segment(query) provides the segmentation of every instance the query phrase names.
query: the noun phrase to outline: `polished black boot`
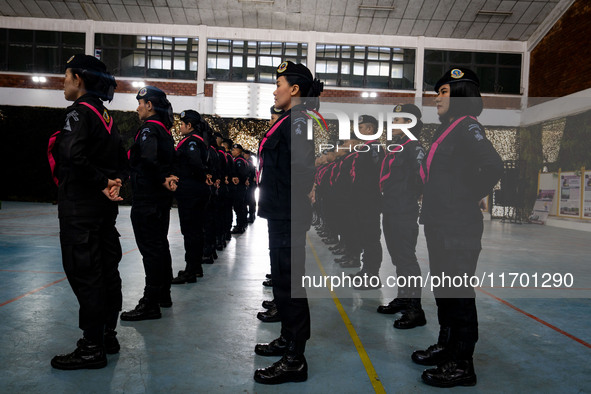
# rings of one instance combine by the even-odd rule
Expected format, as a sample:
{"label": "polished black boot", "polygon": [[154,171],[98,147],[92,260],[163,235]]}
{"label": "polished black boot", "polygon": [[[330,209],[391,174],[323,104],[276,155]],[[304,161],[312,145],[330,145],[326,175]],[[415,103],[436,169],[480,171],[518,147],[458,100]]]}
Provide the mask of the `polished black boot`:
{"label": "polished black boot", "polygon": [[262,303],[262,307],[266,309],[269,309],[276,308],[276,305],[274,300],[264,300]]}
{"label": "polished black boot", "polygon": [[404,310],[401,317],[394,322],[393,326],[398,329],[411,329],[418,326],[423,326],[426,324],[426,320],[424,312],[421,305],[420,299],[412,298],[408,305],[408,309]]}
{"label": "polished black boot", "polygon": [[275,305],[275,307],[271,308],[264,312],[258,312],[257,314],[257,318],[262,321],[265,322],[279,322],[281,319],[278,310]]}
{"label": "polished black boot", "polygon": [[197,275],[188,272],[183,270],[181,270],[176,277],[172,279],[171,284],[175,284],[196,283],[197,279]]}
{"label": "polished black boot", "polygon": [[245,231],[246,230],[242,227],[237,225],[231,230],[231,234],[243,234]]}
{"label": "polished black boot", "polygon": [[398,298],[398,297],[386,305],[381,305],[377,308],[377,312],[383,314],[395,314],[403,311],[407,309],[409,305],[410,301],[408,298]]}
{"label": "polished black boot", "polygon": [[105,352],[108,354],[115,354],[119,352],[120,350],[120,345],[116,336],[117,332],[113,329],[106,328],[104,334],[104,344]]}
{"label": "polished black boot", "polygon": [[472,358],[467,360],[451,360],[438,366],[437,368],[425,370],[422,374],[422,380],[427,384],[432,386],[446,388],[458,386],[474,386],[477,382],[477,378],[474,370]]}
{"label": "polished black boot", "polygon": [[256,370],[254,376],[254,380],[259,383],[266,384],[279,384],[289,382],[301,382],[307,380],[307,363],[303,354],[294,354],[288,351],[281,359],[270,366],[266,368]]}
{"label": "polished black boot", "polygon": [[267,344],[257,344],[255,347],[255,354],[263,356],[283,356],[287,350],[288,346],[287,340],[281,336]]}
{"label": "polished black boot", "polygon": [[105,367],[107,364],[107,360],[103,344],[97,344],[85,338],[81,338],[77,343],[77,348],[72,353],[56,356],[50,361],[53,368],[64,370],[91,369],[97,369]]}
{"label": "polished black boot", "polygon": [[140,299],[137,306],[133,310],[121,313],[121,320],[126,321],[136,321],[156,319],[160,319],[161,317],[160,306],[155,302],[144,297],[145,298]]}
{"label": "polished black boot", "polygon": [[267,274],[264,276],[268,279],[272,279],[272,275],[271,274]]}
{"label": "polished black boot", "polygon": [[272,279],[267,279],[269,280],[265,280],[262,284],[264,285],[262,286],[268,287],[272,287],[273,285]]}
{"label": "polished black boot", "polygon": [[411,357],[412,361],[418,364],[430,366],[442,364],[450,359],[449,345],[451,330],[449,327],[441,327],[437,344],[429,346],[426,350],[418,350],[414,352]]}

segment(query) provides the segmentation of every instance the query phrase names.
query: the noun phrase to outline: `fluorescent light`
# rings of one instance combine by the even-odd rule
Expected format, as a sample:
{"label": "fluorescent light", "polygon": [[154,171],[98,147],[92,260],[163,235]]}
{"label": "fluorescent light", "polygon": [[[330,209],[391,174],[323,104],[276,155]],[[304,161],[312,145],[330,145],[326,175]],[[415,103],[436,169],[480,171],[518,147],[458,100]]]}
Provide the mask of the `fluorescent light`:
{"label": "fluorescent light", "polygon": [[377,93],[375,92],[371,92],[369,96],[372,98],[373,98],[377,97]]}
{"label": "fluorescent light", "polygon": [[477,11],[477,15],[481,15],[498,16],[510,16],[514,13],[513,12],[507,11],[500,11],[486,10],[480,9],[482,10]]}
{"label": "fluorescent light", "polygon": [[361,10],[368,10],[387,11],[391,11],[395,10],[395,7],[386,6],[368,5],[359,5],[358,9],[359,8]]}
{"label": "fluorescent light", "polygon": [[47,81],[46,77],[42,76],[33,76],[32,79],[33,82],[38,83],[43,83],[47,82]]}
{"label": "fluorescent light", "polygon": [[361,97],[365,98],[369,97],[369,93],[367,92],[363,92],[361,95]]}
{"label": "fluorescent light", "polygon": [[133,81],[132,84],[133,87],[140,88],[145,86],[145,82],[141,81]]}

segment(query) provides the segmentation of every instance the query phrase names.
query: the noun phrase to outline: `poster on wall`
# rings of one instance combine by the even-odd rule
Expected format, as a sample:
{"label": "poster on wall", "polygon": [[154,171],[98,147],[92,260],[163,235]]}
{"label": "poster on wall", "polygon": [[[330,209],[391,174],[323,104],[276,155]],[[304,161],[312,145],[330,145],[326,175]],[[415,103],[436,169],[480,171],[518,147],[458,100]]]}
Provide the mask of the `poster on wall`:
{"label": "poster on wall", "polygon": [[545,224],[547,220],[548,216],[552,209],[553,199],[556,190],[539,190],[539,192],[535,202],[532,214],[529,219],[530,222],[536,224]]}
{"label": "poster on wall", "polygon": [[562,174],[560,181],[560,189],[559,216],[580,217],[580,211],[581,179],[580,175],[566,175]]}
{"label": "poster on wall", "polygon": [[584,191],[583,212],[583,217],[586,218],[591,219],[591,172],[587,172],[585,173],[584,182]]}

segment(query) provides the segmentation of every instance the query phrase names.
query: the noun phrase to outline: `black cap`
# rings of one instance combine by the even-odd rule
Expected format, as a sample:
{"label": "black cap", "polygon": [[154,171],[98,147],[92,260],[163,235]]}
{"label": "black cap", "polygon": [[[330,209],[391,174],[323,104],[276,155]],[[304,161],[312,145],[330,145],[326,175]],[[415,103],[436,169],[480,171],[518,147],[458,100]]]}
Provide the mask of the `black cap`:
{"label": "black cap", "polygon": [[221,138],[224,139],[224,138],[220,132],[215,132],[214,131],[213,136],[217,138]]}
{"label": "black cap", "polygon": [[232,140],[228,138],[224,138],[224,141],[223,139],[222,143],[226,143],[230,145],[231,146],[233,145],[233,141]]}
{"label": "black cap", "polygon": [[70,68],[95,71],[101,73],[107,73],[106,65],[100,60],[93,56],[82,54],[73,55],[66,63],[65,69]]}
{"label": "black cap", "polygon": [[285,111],[282,109],[276,108],[275,106],[271,106],[270,109],[270,111],[271,115],[276,114],[276,115],[280,115],[284,113]]}
{"label": "black cap", "polygon": [[243,153],[246,154],[248,154],[249,155],[253,153],[249,150],[245,149],[243,149]]}
{"label": "black cap", "polygon": [[465,81],[466,82],[470,82],[476,84],[479,88],[479,80],[476,74],[471,70],[466,68],[454,67],[447,71],[439,80],[435,85],[434,89],[437,93],[440,87],[446,84]]}
{"label": "black cap", "polygon": [[238,149],[243,150],[243,148],[240,144],[236,143],[237,144],[233,144],[232,147],[233,148],[234,148]]}
{"label": "black cap", "polygon": [[181,112],[180,116],[180,120],[184,122],[185,123],[190,123],[196,128],[201,121],[201,116],[197,111],[191,110],[186,110]]}
{"label": "black cap", "polygon": [[417,119],[417,121],[421,119],[422,115],[421,111],[420,110],[416,105],[412,104],[400,104],[395,107],[394,106],[393,112],[396,113],[400,112],[414,114]]}
{"label": "black cap", "polygon": [[358,123],[361,124],[365,123],[369,123],[373,125],[377,129],[378,124],[378,120],[374,117],[370,115],[361,115],[360,117],[359,115]]}
{"label": "black cap", "polygon": [[311,72],[305,65],[301,64],[297,64],[290,61],[283,61],[279,66],[276,71],[277,77],[291,75],[298,76],[307,79],[311,82],[313,81],[313,77]]}
{"label": "black cap", "polygon": [[142,87],[138,92],[136,96],[136,100],[143,99],[147,101],[154,98],[158,99],[161,98],[166,98],[166,93],[165,93],[160,89],[156,87],[148,85],[149,86]]}

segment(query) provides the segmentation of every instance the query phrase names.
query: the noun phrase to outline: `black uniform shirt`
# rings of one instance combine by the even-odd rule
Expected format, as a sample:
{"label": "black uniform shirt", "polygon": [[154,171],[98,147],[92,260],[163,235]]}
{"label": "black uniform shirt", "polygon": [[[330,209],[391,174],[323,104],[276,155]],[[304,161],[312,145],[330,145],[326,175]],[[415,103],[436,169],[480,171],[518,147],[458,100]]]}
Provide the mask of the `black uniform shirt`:
{"label": "black uniform shirt", "polygon": [[50,141],[50,148],[51,157],[55,161],[54,170],[54,176],[59,181],[58,190],[59,212],[60,216],[71,215],[90,215],[101,214],[101,210],[108,206],[117,206],[101,192],[107,187],[108,179],[126,179],[128,170],[126,154],[117,128],[101,100],[94,96],[86,94],[76,100],[66,111],[65,121],[61,131],[55,134]]}
{"label": "black uniform shirt", "polygon": [[203,192],[207,190],[206,179],[206,175],[208,172],[208,149],[202,137],[196,132],[192,132],[180,141],[176,148],[176,157],[174,174],[179,177],[178,187],[176,191],[177,195],[182,196],[186,195],[189,196],[195,193]]}

